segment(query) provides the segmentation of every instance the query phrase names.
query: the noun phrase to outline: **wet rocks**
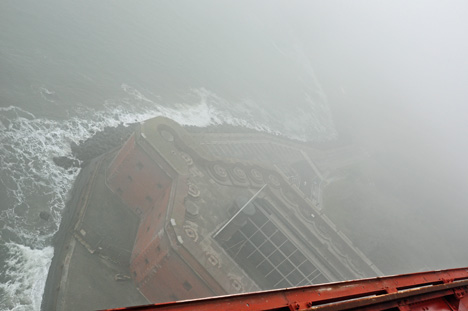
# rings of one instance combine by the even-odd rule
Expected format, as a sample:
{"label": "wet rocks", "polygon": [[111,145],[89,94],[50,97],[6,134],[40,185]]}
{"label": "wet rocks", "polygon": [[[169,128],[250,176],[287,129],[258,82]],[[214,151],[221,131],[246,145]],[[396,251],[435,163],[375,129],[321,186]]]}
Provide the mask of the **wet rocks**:
{"label": "wet rocks", "polygon": [[88,139],[78,143],[72,142],[71,145],[72,155],[68,156],[56,157],[53,160],[55,164],[66,169],[74,167],[83,167],[91,160],[113,149],[122,145],[134,131],[136,126],[136,123],[127,126],[120,124],[116,127],[105,127],[103,130],[96,133]]}
{"label": "wet rocks", "polygon": [[121,146],[135,130],[136,123],[125,126],[121,123],[116,127],[105,127],[103,131],[98,132],[90,138],[77,144],[73,143],[71,145],[72,152],[75,157],[82,162],[86,162],[117,147]]}
{"label": "wet rocks", "polygon": [[39,217],[44,220],[47,221],[50,219],[51,215],[50,213],[43,211],[42,211],[39,213]]}
{"label": "wet rocks", "polygon": [[62,156],[58,157],[54,157],[53,160],[56,165],[64,168],[67,169],[74,167],[79,167],[80,165],[80,164],[79,160],[66,156]]}

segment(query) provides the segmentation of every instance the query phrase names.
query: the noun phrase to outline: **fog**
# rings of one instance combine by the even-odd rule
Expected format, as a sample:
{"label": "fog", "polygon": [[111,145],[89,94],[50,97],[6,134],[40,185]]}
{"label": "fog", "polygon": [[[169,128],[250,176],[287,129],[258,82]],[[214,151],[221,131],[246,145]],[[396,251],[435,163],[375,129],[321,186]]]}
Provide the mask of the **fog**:
{"label": "fog", "polygon": [[[356,183],[366,184],[357,199],[365,208],[350,211],[345,201],[340,203],[349,219],[345,222],[349,233],[362,241],[357,245],[376,257],[388,257],[389,267],[381,267],[387,274],[467,265],[468,252],[463,247],[466,229],[468,195],[464,189],[467,185],[468,127],[467,89],[468,77],[468,43],[466,37],[468,5],[462,1],[313,1],[298,1],[291,3],[277,1],[266,3],[262,2],[198,7],[203,11],[210,7],[209,29],[214,26],[231,39],[227,42],[217,36],[206,42],[228,57],[225,61],[237,64],[237,70],[222,73],[229,80],[205,81],[209,89],[225,90],[226,85],[237,94],[254,96],[257,102],[264,101],[266,109],[283,112],[285,102],[290,102],[288,109],[304,109],[302,93],[314,79],[322,88],[326,103],[331,109],[339,140],[359,146],[370,156],[361,165]],[[214,72],[218,72],[220,64],[209,60]],[[272,56],[274,49],[282,56]]]}
{"label": "fog", "polygon": [[[396,198],[398,203],[411,211],[401,219],[386,211],[377,212],[389,216],[387,225],[375,230],[404,231],[408,245],[399,250],[410,252],[414,244],[426,249],[427,267],[465,266],[468,254],[461,246],[465,237],[467,171],[466,159],[467,151],[467,112],[466,103],[468,94],[466,88],[468,63],[465,56],[468,48],[464,33],[468,26],[465,18],[468,7],[466,3],[451,1],[404,1],[380,2],[355,1],[351,2],[328,2],[321,5],[309,5],[292,24],[306,44],[319,80],[323,84],[341,137],[347,137],[367,150],[371,156],[374,180],[377,189]],[[432,232],[432,236],[420,233],[424,231]],[[315,10],[313,17],[307,15]],[[373,218],[366,218],[369,223]],[[381,243],[392,243],[386,240]]]}
{"label": "fog", "polygon": [[[141,116],[172,114],[188,124],[202,126],[224,123],[265,130],[311,144],[350,145],[359,151],[360,159],[345,178],[327,187],[324,211],[384,273],[389,274],[466,266],[468,257],[466,242],[468,167],[468,87],[468,4],[464,1],[240,1],[79,1],[4,1],[0,2],[0,138],[1,180],[0,247],[11,248],[10,241],[34,250],[46,250],[59,223],[38,224],[37,213],[45,208],[38,203],[43,191],[53,197],[58,184],[61,188],[48,211],[55,215],[62,212],[70,174],[48,168],[54,155],[62,154],[71,142],[86,138],[94,131],[107,125],[139,120]],[[27,139],[36,135],[48,136],[49,130],[55,134],[52,148],[40,138],[36,146]],[[17,262],[7,258],[17,256],[9,249],[0,258],[4,265]],[[34,275],[34,281],[44,279],[37,270],[37,264],[22,275]],[[7,291],[11,276],[5,274],[0,289]],[[41,253],[46,262],[52,252]],[[17,266],[28,267],[20,259]]]}

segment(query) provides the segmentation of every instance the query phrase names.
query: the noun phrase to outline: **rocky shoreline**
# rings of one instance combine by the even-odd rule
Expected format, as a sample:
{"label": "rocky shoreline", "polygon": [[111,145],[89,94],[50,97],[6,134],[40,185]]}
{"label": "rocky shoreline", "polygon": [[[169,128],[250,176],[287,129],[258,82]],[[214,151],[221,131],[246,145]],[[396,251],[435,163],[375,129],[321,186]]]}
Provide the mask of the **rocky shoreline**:
{"label": "rocky shoreline", "polygon": [[[53,160],[56,165],[68,170],[74,167],[84,167],[92,160],[101,155],[113,149],[121,146],[130,136],[134,131],[138,123],[133,123],[125,125],[122,123],[115,127],[106,127],[101,131],[97,132],[91,137],[78,143],[73,142],[70,144],[72,153],[68,156],[53,157]],[[206,127],[190,126],[184,126],[185,130],[192,133],[258,133],[259,131],[243,127],[223,124],[224,125],[211,125]],[[264,135],[270,135],[274,137],[286,138],[284,136],[265,132]],[[312,142],[303,142],[294,139],[288,138],[289,140],[307,144]],[[314,142],[314,144],[319,146],[324,143]]]}
{"label": "rocky shoreline", "polygon": [[86,140],[80,141],[78,145],[74,142],[71,143],[71,148],[72,154],[69,156],[54,157],[53,160],[55,164],[66,169],[74,167],[83,167],[87,165],[87,163],[99,156],[113,149],[122,145],[134,131],[138,123],[134,123],[127,125],[121,123],[116,127],[105,127],[104,130],[98,132]]}

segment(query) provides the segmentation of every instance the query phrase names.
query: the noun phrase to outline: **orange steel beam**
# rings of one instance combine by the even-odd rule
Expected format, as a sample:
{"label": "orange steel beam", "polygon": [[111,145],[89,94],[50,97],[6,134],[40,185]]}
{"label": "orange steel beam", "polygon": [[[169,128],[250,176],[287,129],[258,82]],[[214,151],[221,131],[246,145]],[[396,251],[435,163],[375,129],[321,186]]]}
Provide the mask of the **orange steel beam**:
{"label": "orange steel beam", "polygon": [[150,311],[172,310],[183,311],[187,310],[208,311],[230,310],[234,311],[287,310],[318,310],[322,311],[351,310],[401,310],[406,311],[419,310],[424,311],[441,310],[454,311],[452,310],[468,311],[468,268],[455,269],[390,276],[290,288],[257,292],[172,302],[116,309],[111,310],[146,310]]}

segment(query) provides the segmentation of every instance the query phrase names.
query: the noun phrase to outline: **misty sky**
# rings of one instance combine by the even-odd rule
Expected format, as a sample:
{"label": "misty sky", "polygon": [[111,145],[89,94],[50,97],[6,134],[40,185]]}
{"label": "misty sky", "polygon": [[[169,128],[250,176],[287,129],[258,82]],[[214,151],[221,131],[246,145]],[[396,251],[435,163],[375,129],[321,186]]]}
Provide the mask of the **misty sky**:
{"label": "misty sky", "polygon": [[[468,109],[466,105],[468,97],[468,42],[466,38],[468,5],[462,2],[450,1],[388,1],[384,4],[377,2],[354,2],[350,5],[343,5],[343,10],[339,13],[327,3],[322,12],[323,37],[327,37],[333,64],[325,64],[318,71],[330,76],[322,78],[332,82],[328,93],[332,103],[337,102],[336,115],[344,119],[350,118],[358,139],[365,141],[379,149],[395,153],[432,174],[447,181],[454,180],[463,188],[467,185],[466,175],[468,171],[465,161],[467,155]],[[332,9],[336,14],[329,14]]]}
{"label": "misty sky", "polygon": [[[467,38],[468,22],[468,3],[460,1],[326,1],[319,3],[304,3],[308,10],[295,11],[290,13],[301,18],[291,18],[291,26],[305,44],[305,48],[311,56],[318,78],[322,82],[334,112],[336,123],[342,135],[348,135],[379,157],[381,162],[387,169],[388,178],[396,189],[396,196],[407,202],[423,218],[427,220],[426,227],[444,237],[455,245],[461,245],[466,235],[468,170],[468,106],[468,42]],[[409,225],[417,219],[408,219]],[[466,251],[461,257],[468,258]]]}
{"label": "misty sky", "polygon": [[[409,144],[437,145],[432,151],[438,153],[446,148],[460,150],[466,142],[463,135],[466,131],[468,68],[468,44],[466,32],[468,28],[468,3],[460,1],[325,1],[302,3],[308,10],[290,10],[291,25],[310,55],[319,78],[327,88],[327,94],[332,102],[346,99],[346,104],[340,103],[340,109],[354,111],[362,126],[383,132],[385,140],[398,135],[400,139],[407,138]],[[446,156],[457,156],[449,153],[442,152]],[[296,13],[300,18],[292,18]]]}
{"label": "misty sky", "polygon": [[[309,115],[302,113],[308,107],[303,95],[304,88],[314,94],[312,79],[316,78],[323,88],[340,138],[362,146],[380,166],[379,177],[385,185],[391,185],[391,192],[423,217],[429,230],[441,231],[441,236],[455,245],[463,243],[468,215],[468,163],[468,87],[468,1],[256,1],[229,2],[209,1],[185,2],[157,1],[98,1],[63,2],[59,0],[20,2],[5,0],[0,6],[0,44],[5,54],[0,56],[1,65],[4,71],[0,76],[0,105],[20,105],[22,101],[32,103],[25,94],[32,91],[34,86],[57,87],[54,97],[73,108],[78,103],[98,106],[121,90],[121,84],[130,81],[135,85],[166,97],[194,87],[204,87],[228,99],[253,98],[255,103],[290,126],[303,126]],[[35,102],[28,109],[41,112],[45,106]],[[289,116],[307,116],[299,122]],[[468,251],[458,250],[459,254],[468,256]],[[16,61],[24,59],[28,61],[18,65]],[[18,88],[15,94],[7,88]],[[409,219],[404,225],[408,226],[414,219]]]}
{"label": "misty sky", "polygon": [[[395,196],[410,211],[404,220],[388,219],[389,225],[380,230],[399,230],[417,223],[440,239],[432,245],[446,245],[452,249],[452,254],[439,255],[439,268],[449,265],[466,265],[467,252],[457,247],[464,244],[468,214],[468,105],[468,3],[463,1],[297,1],[292,3],[276,2],[276,6],[265,8],[264,3],[258,3],[253,9],[271,33],[276,33],[276,38],[285,38],[283,42],[277,39],[275,48],[294,44],[309,59],[318,80],[326,93],[340,137],[362,146],[378,164],[378,178],[386,188],[381,190]],[[439,246],[428,247],[428,254],[436,255]],[[432,237],[420,243],[430,245]]]}

